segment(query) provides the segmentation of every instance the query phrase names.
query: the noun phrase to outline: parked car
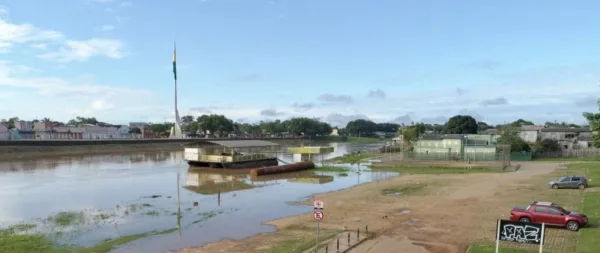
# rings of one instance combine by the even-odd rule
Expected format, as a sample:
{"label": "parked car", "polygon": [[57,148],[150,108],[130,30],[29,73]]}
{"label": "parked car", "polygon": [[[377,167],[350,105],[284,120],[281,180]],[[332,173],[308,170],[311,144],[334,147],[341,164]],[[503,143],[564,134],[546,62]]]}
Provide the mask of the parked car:
{"label": "parked car", "polygon": [[535,201],[530,205],[525,207],[523,206],[517,206],[513,207],[510,213],[510,220],[523,222],[542,223],[553,226],[565,227],[569,230],[574,231],[578,231],[580,228],[588,225],[588,219],[586,215],[568,211],[555,203],[549,202],[541,202]]}
{"label": "parked car", "polygon": [[584,189],[589,186],[588,185],[588,180],[583,176],[576,175],[573,175],[569,176],[564,176],[558,179],[552,180],[548,182],[548,186],[554,189],[567,188],[580,189]]}

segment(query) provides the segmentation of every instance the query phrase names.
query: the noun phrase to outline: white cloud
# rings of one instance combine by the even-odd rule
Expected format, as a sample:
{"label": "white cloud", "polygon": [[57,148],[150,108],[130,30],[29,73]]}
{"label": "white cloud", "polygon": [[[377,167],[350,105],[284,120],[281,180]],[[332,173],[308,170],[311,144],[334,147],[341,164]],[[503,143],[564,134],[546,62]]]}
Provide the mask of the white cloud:
{"label": "white cloud", "polygon": [[59,32],[51,30],[46,30],[37,28],[30,24],[12,24],[0,16],[0,38],[0,49],[6,51],[10,50],[12,46],[16,44],[20,44],[33,42],[48,41],[55,41],[63,39],[64,36]]}
{"label": "white cloud", "polygon": [[[141,104],[151,104],[153,100],[153,92],[142,89],[135,89],[112,86],[92,84],[92,78],[87,77],[76,81],[53,77],[33,77],[29,75],[33,70],[26,66],[17,65],[4,61],[0,61],[0,91],[5,89],[1,87],[9,87],[11,91],[22,94],[13,98],[3,98],[9,103],[13,102],[20,103],[19,109],[10,110],[11,114],[19,115],[23,118],[31,118],[42,115],[60,120],[67,120],[78,115],[93,116],[105,118],[114,116],[114,111],[120,108],[127,108],[137,106]],[[27,103],[19,102],[23,95],[27,93]]]}
{"label": "white cloud", "polygon": [[120,4],[122,7],[126,7],[134,5],[130,2],[123,2]]}
{"label": "white cloud", "polygon": [[71,62],[73,61],[82,62],[92,57],[99,56],[105,56],[114,59],[119,59],[127,55],[127,53],[123,51],[123,45],[119,40],[105,39],[89,39],[91,40],[82,41],[70,40],[66,41],[66,45],[57,51],[38,55],[38,57],[42,59],[60,62]]}
{"label": "white cloud", "polygon": [[102,56],[108,57],[114,59],[119,59],[128,54],[123,51],[123,43],[117,40],[111,39],[102,39],[94,38],[86,40],[73,40],[65,39],[65,36],[60,32],[38,28],[30,24],[14,24],[10,23],[5,19],[0,19],[0,48],[0,52],[9,52],[15,44],[27,44],[31,47],[45,50],[49,48],[47,42],[62,45],[56,50],[39,55],[37,56],[42,59],[61,62],[84,61],[91,57]]}
{"label": "white cloud", "polygon": [[110,25],[105,25],[101,27],[101,31],[106,32],[106,31],[110,31],[115,29],[115,27]]}
{"label": "white cloud", "polygon": [[35,44],[31,45],[32,48],[41,50],[45,50],[47,49],[47,45],[42,43],[38,44]]}

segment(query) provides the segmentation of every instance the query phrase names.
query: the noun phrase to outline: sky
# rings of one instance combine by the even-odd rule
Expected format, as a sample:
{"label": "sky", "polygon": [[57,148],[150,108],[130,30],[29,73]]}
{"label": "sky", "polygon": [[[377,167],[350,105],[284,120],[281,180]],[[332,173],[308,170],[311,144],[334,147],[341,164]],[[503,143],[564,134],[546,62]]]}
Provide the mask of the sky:
{"label": "sky", "polygon": [[179,115],[222,114],[238,122],[253,122],[302,116],[318,118],[335,126],[344,126],[348,121],[361,118],[381,122],[409,123],[413,122],[442,123],[456,114],[467,114],[491,124],[500,124],[521,118],[539,123],[550,121],[585,122],[581,112],[598,110],[597,100],[600,93],[600,17],[600,1],[513,0],[497,1],[462,0],[188,0],[166,1],[116,0],[0,0],[0,118],[40,119],[46,117],[63,122],[81,115],[112,123],[174,121],[174,85],[172,69],[173,43],[177,45]]}

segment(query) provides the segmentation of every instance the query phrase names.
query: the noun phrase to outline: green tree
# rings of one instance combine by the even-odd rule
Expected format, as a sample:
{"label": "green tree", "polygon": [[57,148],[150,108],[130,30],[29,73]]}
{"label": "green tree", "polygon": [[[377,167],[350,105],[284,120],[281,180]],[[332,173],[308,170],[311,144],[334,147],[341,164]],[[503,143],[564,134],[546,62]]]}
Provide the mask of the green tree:
{"label": "green tree", "polygon": [[477,134],[477,121],[472,117],[468,115],[457,115],[450,118],[446,124],[445,124],[442,132],[446,134]]}
{"label": "green tree", "polygon": [[526,151],[527,152],[531,151],[531,147],[519,136],[519,132],[516,127],[511,126],[507,126],[502,129],[502,132],[500,136],[497,140],[499,144],[508,145],[510,145],[511,151],[512,152]]}
{"label": "green tree", "polygon": [[[600,148],[600,134],[599,136],[600,130],[600,113],[585,112],[583,115],[586,119],[587,120],[592,131],[592,143],[594,147]],[[600,100],[597,101],[598,107],[600,107]]]}
{"label": "green tree", "polygon": [[347,123],[346,127],[346,131],[348,135],[355,136],[370,136],[374,135],[374,132],[377,131],[377,124],[374,122],[369,120],[359,119],[358,120],[354,120]]}
{"label": "green tree", "polygon": [[226,133],[230,133],[233,132],[233,127],[234,125],[233,121],[229,119],[222,115],[210,114],[212,115],[203,115],[197,118],[197,121],[199,125],[199,129],[202,131],[208,130],[212,134],[219,136],[221,136]]}
{"label": "green tree", "polygon": [[419,135],[418,129],[415,127],[411,127],[404,129],[402,132],[403,139],[405,143],[411,143],[417,139]]}
{"label": "green tree", "polygon": [[562,150],[560,144],[555,140],[549,139],[545,139],[541,141],[540,140],[539,145],[537,151],[544,152],[554,152]]}
{"label": "green tree", "polygon": [[9,117],[7,124],[8,122],[8,128],[10,129],[15,128],[15,121],[19,121],[19,118],[17,117],[11,117],[10,119]]}
{"label": "green tree", "polygon": [[188,124],[194,122],[194,117],[190,115],[186,115],[186,116],[181,117],[181,123],[184,124]]}
{"label": "green tree", "polygon": [[478,130],[479,131],[484,131],[488,129],[489,129],[493,128],[490,126],[485,122],[479,121],[481,122],[477,122]]}
{"label": "green tree", "polygon": [[376,126],[376,131],[385,132],[394,132],[398,131],[400,125],[393,123],[377,123]]}
{"label": "green tree", "polygon": [[534,125],[535,124],[531,121],[527,121],[522,119],[519,119],[509,124],[510,126],[514,127],[518,127]]}
{"label": "green tree", "polygon": [[170,131],[170,126],[166,124],[153,124],[150,126],[150,130],[154,133],[165,133]]}
{"label": "green tree", "polygon": [[136,127],[132,127],[129,129],[129,133],[132,134],[141,134],[142,132],[140,128]]}

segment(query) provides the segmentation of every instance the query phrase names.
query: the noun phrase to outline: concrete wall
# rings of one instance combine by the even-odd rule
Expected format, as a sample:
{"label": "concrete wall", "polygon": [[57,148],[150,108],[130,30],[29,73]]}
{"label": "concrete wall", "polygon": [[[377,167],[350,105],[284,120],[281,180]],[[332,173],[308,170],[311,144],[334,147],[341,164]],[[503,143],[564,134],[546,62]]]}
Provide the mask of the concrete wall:
{"label": "concrete wall", "polygon": [[528,143],[534,143],[537,141],[538,135],[539,134],[537,130],[522,130],[519,132],[519,136]]}
{"label": "concrete wall", "polygon": [[458,152],[460,154],[462,145],[462,140],[456,139],[445,139],[441,140],[419,140],[415,142],[414,149],[416,153],[418,149],[424,152],[442,152],[439,150],[446,150],[445,152],[449,152],[447,150],[450,149],[449,153],[450,152],[454,153]]}

